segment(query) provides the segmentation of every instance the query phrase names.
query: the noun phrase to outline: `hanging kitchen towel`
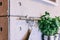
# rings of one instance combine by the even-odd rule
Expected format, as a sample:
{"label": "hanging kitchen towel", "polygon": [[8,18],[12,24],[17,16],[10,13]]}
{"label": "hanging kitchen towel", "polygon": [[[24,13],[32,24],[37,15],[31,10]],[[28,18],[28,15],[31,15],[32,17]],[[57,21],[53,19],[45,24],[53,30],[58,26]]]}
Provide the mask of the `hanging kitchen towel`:
{"label": "hanging kitchen towel", "polygon": [[40,30],[39,31],[38,27],[33,27],[33,29],[30,35],[29,40],[41,40],[41,36],[42,34]]}

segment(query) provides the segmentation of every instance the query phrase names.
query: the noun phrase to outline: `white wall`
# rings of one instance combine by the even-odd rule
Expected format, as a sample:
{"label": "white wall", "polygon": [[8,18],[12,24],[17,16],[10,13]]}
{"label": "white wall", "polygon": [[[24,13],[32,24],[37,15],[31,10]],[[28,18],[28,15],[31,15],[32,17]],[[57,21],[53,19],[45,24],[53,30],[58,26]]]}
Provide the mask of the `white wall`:
{"label": "white wall", "polygon": [[[28,15],[28,16],[40,17],[41,15],[44,14],[45,11],[48,11],[50,13],[54,15],[57,15],[60,16],[60,0],[58,0],[59,2],[58,2],[58,6],[54,6],[50,4],[41,1],[41,0],[10,0],[10,15]],[[20,38],[21,36],[19,36],[19,35],[22,35],[20,34],[19,27],[20,27],[20,25],[24,27],[23,30],[25,30],[26,28],[25,22],[23,23],[23,21],[18,21],[18,20],[16,20],[16,17],[11,17],[11,19],[10,19],[10,23],[12,23],[12,24],[10,24],[10,33],[12,36],[11,36],[11,40],[13,39],[13,40],[17,39],[20,40]],[[19,6],[18,2],[21,2],[22,3],[22,6]],[[16,33],[18,33],[18,35],[16,35]],[[23,31],[20,32],[23,33]],[[18,24],[16,24],[17,22]],[[23,23],[23,25],[21,25]],[[17,29],[18,28],[18,30]],[[12,30],[14,30],[12,31]],[[14,33],[12,34],[12,33]],[[25,27],[24,26],[25,26]],[[15,29],[16,29],[16,30]],[[15,34],[15,35],[14,35]],[[19,37],[18,36],[19,36]],[[15,38],[16,37],[16,38]]]}
{"label": "white wall", "polygon": [[51,14],[60,16],[60,0],[58,0],[58,6],[54,6],[50,4],[44,2],[40,0],[20,0],[20,1],[22,4],[22,6],[21,6],[23,10],[24,13],[23,14],[31,16],[35,16],[36,17],[37,16],[38,17],[43,14],[44,14],[45,11],[47,11]]}
{"label": "white wall", "polygon": [[[38,16],[38,17],[44,13],[46,11],[47,11],[52,14],[54,15],[58,15],[59,17],[60,13],[60,0],[58,0],[58,6],[54,6],[45,2],[44,2],[40,0],[10,0],[10,7],[11,11],[10,9],[11,13],[9,14],[14,15],[22,15],[35,16],[35,17]],[[19,6],[19,2],[21,2],[22,6]]]}

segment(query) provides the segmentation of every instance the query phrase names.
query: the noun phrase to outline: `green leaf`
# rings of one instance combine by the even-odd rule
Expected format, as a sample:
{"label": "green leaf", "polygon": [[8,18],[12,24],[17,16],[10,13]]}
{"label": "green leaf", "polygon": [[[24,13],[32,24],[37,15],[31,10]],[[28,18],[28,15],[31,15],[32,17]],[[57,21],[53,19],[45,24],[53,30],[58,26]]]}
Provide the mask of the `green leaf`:
{"label": "green leaf", "polygon": [[38,20],[39,29],[40,29],[42,33],[49,36],[50,35],[55,35],[57,33],[58,29],[60,26],[60,17],[51,18],[49,13],[47,12],[46,11],[44,16],[43,14],[40,18],[40,20]]}
{"label": "green leaf", "polygon": [[46,11],[45,11],[45,15],[51,15]]}

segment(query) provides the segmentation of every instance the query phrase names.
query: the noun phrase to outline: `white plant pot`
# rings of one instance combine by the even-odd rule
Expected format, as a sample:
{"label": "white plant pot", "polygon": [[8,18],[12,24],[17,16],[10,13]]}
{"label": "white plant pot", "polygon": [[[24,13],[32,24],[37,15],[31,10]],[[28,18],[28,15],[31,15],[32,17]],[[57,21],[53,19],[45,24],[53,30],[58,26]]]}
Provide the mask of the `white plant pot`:
{"label": "white plant pot", "polygon": [[60,35],[60,28],[59,26],[58,32]]}
{"label": "white plant pot", "polygon": [[48,38],[48,36],[44,35],[44,40],[49,40],[54,40],[54,36],[49,36],[49,39]]}
{"label": "white plant pot", "polygon": [[44,35],[44,40],[48,40],[48,36]]}
{"label": "white plant pot", "polygon": [[55,36],[55,40],[59,40],[59,34],[56,34]]}
{"label": "white plant pot", "polygon": [[50,36],[50,40],[54,40],[54,36]]}

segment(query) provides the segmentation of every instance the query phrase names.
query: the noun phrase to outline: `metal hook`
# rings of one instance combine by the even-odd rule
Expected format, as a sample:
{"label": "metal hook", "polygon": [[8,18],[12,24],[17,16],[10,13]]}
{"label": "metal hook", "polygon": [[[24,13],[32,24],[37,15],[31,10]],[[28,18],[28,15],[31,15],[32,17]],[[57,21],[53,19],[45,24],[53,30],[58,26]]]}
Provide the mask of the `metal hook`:
{"label": "metal hook", "polygon": [[34,20],[26,20],[28,24],[29,27],[28,27],[31,31],[34,24]]}

